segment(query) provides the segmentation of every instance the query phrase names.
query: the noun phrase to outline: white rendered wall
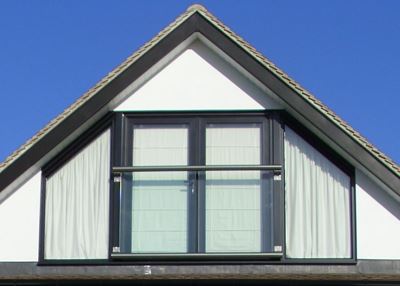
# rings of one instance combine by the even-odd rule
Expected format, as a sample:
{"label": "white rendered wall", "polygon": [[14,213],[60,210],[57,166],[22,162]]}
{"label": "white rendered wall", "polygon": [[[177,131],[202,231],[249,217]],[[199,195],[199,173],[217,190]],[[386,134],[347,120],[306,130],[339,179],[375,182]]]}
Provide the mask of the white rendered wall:
{"label": "white rendered wall", "polygon": [[39,172],[17,190],[4,200],[0,201],[0,262],[14,261],[38,261],[39,241],[39,228],[40,206],[40,197],[41,173]]}
{"label": "white rendered wall", "polygon": [[400,259],[400,204],[388,195],[382,190],[370,179],[363,173],[357,170],[356,175],[356,214],[357,222],[357,257],[360,259]]}
{"label": "white rendered wall", "polygon": [[193,43],[176,58],[135,91],[114,110],[117,111],[132,111],[185,110],[253,110],[276,109],[280,108],[276,102],[248,78],[200,41],[198,40]]}

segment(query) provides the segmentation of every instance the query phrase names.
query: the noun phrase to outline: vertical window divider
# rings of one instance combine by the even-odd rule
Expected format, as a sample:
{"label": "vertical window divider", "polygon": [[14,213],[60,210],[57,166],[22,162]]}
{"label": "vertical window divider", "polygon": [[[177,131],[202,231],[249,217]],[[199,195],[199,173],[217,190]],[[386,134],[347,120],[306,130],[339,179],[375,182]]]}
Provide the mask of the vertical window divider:
{"label": "vertical window divider", "polygon": [[[110,197],[110,224],[109,229],[110,233],[109,252],[109,257],[111,257],[111,253],[116,252],[116,249],[120,251],[119,238],[119,214],[120,200],[119,198],[121,179],[122,181],[121,174],[112,173],[112,166],[122,166],[122,160],[123,156],[122,152],[123,140],[122,136],[124,120],[124,115],[121,113],[116,113],[113,119],[112,133],[111,146],[112,157],[111,164],[111,175],[110,190],[111,188]],[[120,183],[115,179],[119,175]]]}
{"label": "vertical window divider", "polygon": [[112,173],[111,180],[111,196],[110,194],[112,208],[109,210],[111,210],[111,214],[110,221],[113,221],[112,226],[112,239],[111,243],[110,248],[111,253],[120,252],[121,250],[119,240],[119,210],[120,212],[119,203],[120,205],[119,199],[121,188],[122,178],[122,174],[120,173]]}
{"label": "vertical window divider", "polygon": [[[270,228],[268,227],[270,223],[273,223],[272,211],[270,206],[271,198],[271,192],[270,172],[265,172],[260,169],[261,193],[260,203],[261,215],[261,252],[268,252],[272,243],[272,235],[273,234],[269,233]],[[267,121],[262,122],[261,127],[260,145],[261,147],[261,159],[260,161],[261,165],[270,164],[271,160],[270,159],[271,150],[270,152],[271,143],[270,137],[271,139],[270,131],[269,120],[267,117]]]}
{"label": "vertical window divider", "polygon": [[280,118],[278,113],[273,113],[271,119],[270,123],[271,149],[271,158],[270,160],[271,164],[283,166],[280,172],[273,172],[273,193],[273,214],[274,218],[273,239],[273,252],[284,252],[285,245],[284,244],[285,227],[284,218],[285,212],[284,189],[284,179],[283,156],[283,128],[281,123]]}
{"label": "vertical window divider", "polygon": [[[119,222],[120,226],[119,230],[119,235],[121,236],[119,239],[120,247],[121,251],[125,252],[126,250],[131,249],[132,241],[132,182],[133,173],[126,173],[121,175],[121,193],[119,197],[120,199],[120,215],[123,219],[119,218]],[[133,125],[131,121],[124,115],[122,125],[123,126],[121,134],[122,142],[125,143],[121,148],[122,152],[122,164],[125,166],[132,166],[133,162]],[[125,225],[121,226],[121,224],[122,223]]]}
{"label": "vertical window divider", "polygon": [[[188,197],[188,249],[188,253],[194,253],[198,252],[198,243],[197,239],[198,235],[198,182],[197,171],[188,171],[189,192]],[[198,127],[195,119],[191,119],[189,125],[189,132],[188,161],[188,165],[196,165],[198,158],[197,152],[193,152],[193,150],[196,150],[198,142]]]}
{"label": "vertical window divider", "polygon": [[[197,253],[205,253],[205,232],[206,216],[205,209],[206,211],[205,200],[205,195],[206,171],[197,171],[197,213],[198,217],[197,222]],[[196,140],[198,153],[197,151],[196,165],[206,165],[205,152],[206,154],[205,145],[206,147],[205,138],[205,123],[203,118],[197,118],[196,122],[197,136]]]}
{"label": "vertical window divider", "polygon": [[188,239],[187,244],[188,242],[188,253],[196,253],[197,245],[196,237],[197,223],[197,182],[196,173],[191,171],[187,171],[188,181],[188,223],[187,232]]}

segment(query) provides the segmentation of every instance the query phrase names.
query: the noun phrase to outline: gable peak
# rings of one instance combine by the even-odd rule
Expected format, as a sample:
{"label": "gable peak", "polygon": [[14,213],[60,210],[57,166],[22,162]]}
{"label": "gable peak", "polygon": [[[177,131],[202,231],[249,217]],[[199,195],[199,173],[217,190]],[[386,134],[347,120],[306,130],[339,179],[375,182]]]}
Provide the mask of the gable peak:
{"label": "gable peak", "polygon": [[199,4],[193,4],[187,8],[187,11],[201,11],[206,12],[207,10],[203,5]]}

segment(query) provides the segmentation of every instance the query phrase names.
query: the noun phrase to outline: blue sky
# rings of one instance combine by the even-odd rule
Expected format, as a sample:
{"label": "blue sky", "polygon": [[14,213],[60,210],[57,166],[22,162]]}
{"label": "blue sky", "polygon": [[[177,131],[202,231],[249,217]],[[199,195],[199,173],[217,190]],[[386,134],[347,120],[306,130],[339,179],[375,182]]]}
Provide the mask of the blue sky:
{"label": "blue sky", "polygon": [[[377,147],[396,161],[400,163],[400,127],[399,123],[400,87],[400,1],[379,0],[295,1],[198,1],[227,25],[315,95]],[[167,25],[188,7],[194,1],[92,1],[63,1],[59,0],[15,1],[1,0],[0,8],[0,161],[16,149],[123,60]]]}

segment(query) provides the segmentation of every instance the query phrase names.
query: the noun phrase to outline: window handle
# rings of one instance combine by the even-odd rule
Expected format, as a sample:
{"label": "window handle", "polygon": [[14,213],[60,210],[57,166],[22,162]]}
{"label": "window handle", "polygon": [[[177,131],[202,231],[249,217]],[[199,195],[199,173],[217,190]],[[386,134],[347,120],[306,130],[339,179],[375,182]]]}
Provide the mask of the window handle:
{"label": "window handle", "polygon": [[195,192],[195,183],[193,179],[188,180],[184,181],[187,185],[190,190],[191,194],[194,194]]}
{"label": "window handle", "polygon": [[189,183],[191,194],[194,194],[195,192],[195,184],[193,180],[190,180],[190,183]]}

